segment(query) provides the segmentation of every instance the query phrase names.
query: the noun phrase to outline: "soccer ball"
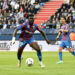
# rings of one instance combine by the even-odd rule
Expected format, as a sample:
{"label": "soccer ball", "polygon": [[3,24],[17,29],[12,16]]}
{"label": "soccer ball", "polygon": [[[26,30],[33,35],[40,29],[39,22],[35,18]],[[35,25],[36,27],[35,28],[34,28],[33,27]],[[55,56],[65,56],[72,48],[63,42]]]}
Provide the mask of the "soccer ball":
{"label": "soccer ball", "polygon": [[32,66],[34,64],[34,60],[31,58],[27,58],[26,61],[27,66]]}

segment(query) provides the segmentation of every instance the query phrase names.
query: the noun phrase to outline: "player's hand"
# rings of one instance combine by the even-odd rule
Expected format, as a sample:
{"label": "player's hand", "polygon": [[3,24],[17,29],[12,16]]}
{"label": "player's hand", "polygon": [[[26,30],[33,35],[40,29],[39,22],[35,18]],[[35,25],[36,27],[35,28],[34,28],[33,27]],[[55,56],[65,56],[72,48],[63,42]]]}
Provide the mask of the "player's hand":
{"label": "player's hand", "polygon": [[50,44],[50,40],[47,39],[46,41],[49,45]]}
{"label": "player's hand", "polygon": [[11,47],[14,43],[15,45],[15,37],[13,37],[11,42],[10,43]]}
{"label": "player's hand", "polygon": [[56,41],[58,41],[59,37],[58,35],[56,38]]}
{"label": "player's hand", "polygon": [[57,42],[59,38],[56,38],[56,40]]}
{"label": "player's hand", "polygon": [[16,43],[11,41],[10,44],[11,46]]}
{"label": "player's hand", "polygon": [[58,32],[63,32],[65,30],[63,29],[59,29]]}
{"label": "player's hand", "polygon": [[63,30],[65,29],[60,29],[61,32],[65,31]]}
{"label": "player's hand", "polygon": [[61,30],[60,29],[56,32],[59,33]]}

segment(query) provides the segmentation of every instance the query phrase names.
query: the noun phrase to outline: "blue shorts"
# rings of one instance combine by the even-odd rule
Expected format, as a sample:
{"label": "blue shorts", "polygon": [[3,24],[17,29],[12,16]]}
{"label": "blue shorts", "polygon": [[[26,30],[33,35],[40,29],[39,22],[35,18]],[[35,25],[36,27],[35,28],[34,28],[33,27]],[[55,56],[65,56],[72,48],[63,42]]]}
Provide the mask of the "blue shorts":
{"label": "blue shorts", "polygon": [[30,44],[36,41],[35,40],[34,38],[30,38],[29,40],[19,41],[19,48],[23,47],[27,44]]}
{"label": "blue shorts", "polygon": [[61,41],[60,47],[65,48],[71,48],[71,41]]}

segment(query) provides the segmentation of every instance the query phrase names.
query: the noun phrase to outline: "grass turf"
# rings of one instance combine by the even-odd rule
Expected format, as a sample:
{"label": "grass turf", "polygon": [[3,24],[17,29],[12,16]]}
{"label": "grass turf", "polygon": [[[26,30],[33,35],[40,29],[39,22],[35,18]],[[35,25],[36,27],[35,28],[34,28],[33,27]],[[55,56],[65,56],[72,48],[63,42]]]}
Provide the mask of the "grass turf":
{"label": "grass turf", "polygon": [[[24,52],[23,54],[23,58],[21,68],[18,68],[17,65],[17,61],[16,52],[0,52],[0,75],[75,75],[75,57],[70,54],[71,53],[65,52],[63,54],[64,64],[56,64],[56,63],[58,60],[58,53],[56,52],[43,52],[43,61],[46,66],[47,67],[43,69],[39,66],[37,57],[35,52]],[[32,67],[28,67],[25,63],[25,59],[28,58],[29,57],[33,58],[35,62],[33,66]]]}

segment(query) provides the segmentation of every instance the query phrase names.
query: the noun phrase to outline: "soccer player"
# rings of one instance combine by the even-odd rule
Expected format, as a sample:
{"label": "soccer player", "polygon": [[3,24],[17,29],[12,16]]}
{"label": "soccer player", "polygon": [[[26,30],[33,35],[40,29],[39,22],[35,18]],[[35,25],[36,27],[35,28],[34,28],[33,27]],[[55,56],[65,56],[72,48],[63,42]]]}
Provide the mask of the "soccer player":
{"label": "soccer player", "polygon": [[61,21],[62,24],[61,29],[58,30],[58,36],[56,38],[57,41],[62,33],[62,37],[61,44],[59,46],[59,59],[60,61],[56,63],[58,64],[62,64],[63,63],[62,56],[62,50],[65,48],[71,53],[75,56],[75,51],[72,50],[71,46],[71,42],[69,34],[69,26],[66,22],[66,17],[62,16],[60,21]]}
{"label": "soccer player", "polygon": [[42,62],[42,54],[39,46],[33,37],[33,33],[37,30],[40,32],[48,44],[51,42],[47,39],[47,38],[45,34],[42,30],[43,29],[39,28],[39,26],[35,24],[33,24],[34,22],[34,17],[35,16],[31,15],[29,16],[29,20],[26,22],[22,24],[18,27],[16,28],[13,34],[13,36],[11,44],[12,46],[15,42],[15,38],[17,34],[17,31],[20,30],[21,30],[21,33],[19,39],[19,46],[17,54],[17,57],[19,61],[18,63],[18,67],[22,66],[21,65],[22,55],[23,50],[28,43],[30,46],[31,47],[37,51],[37,55],[39,60],[39,63],[42,68],[46,67],[45,66]]}

